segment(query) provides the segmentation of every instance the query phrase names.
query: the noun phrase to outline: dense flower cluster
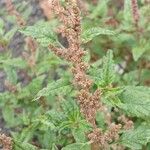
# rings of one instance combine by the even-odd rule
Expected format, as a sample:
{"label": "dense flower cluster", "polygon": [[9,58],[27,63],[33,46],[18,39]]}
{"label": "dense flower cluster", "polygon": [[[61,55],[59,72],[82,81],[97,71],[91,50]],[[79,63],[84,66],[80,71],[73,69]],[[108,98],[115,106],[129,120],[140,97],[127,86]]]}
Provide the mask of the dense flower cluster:
{"label": "dense flower cluster", "polygon": [[103,149],[107,149],[107,146],[108,142],[112,142],[114,140],[118,140],[119,138],[119,137],[118,133],[121,128],[121,127],[120,123],[119,125],[116,125],[112,123],[109,128],[104,134],[101,129],[97,128],[94,129],[93,132],[88,135],[88,136],[91,140],[95,142],[100,143],[100,144]]}
{"label": "dense flower cluster", "polygon": [[73,83],[78,90],[79,92],[77,96],[77,100],[80,106],[81,113],[85,116],[86,120],[93,126],[93,130],[88,136],[88,137],[93,144],[92,145],[92,149],[95,150],[99,149],[99,147],[103,147],[109,144],[105,144],[113,140],[117,140],[118,138],[118,133],[121,127],[120,125],[111,124],[110,117],[109,113],[106,113],[107,117],[106,121],[109,126],[109,130],[104,133],[101,129],[97,128],[96,121],[96,112],[100,110],[102,111],[106,110],[101,101],[100,100],[101,92],[98,88],[95,92],[91,92],[91,89],[93,82],[86,73],[86,69],[87,70],[89,66],[83,60],[83,56],[85,55],[85,51],[81,48],[81,42],[80,35],[81,33],[80,12],[77,1],[76,0],[72,0],[66,1],[66,6],[62,7],[61,3],[57,0],[53,0],[52,2],[53,6],[53,10],[58,17],[61,22],[62,22],[62,26],[57,30],[58,33],[67,38],[69,44],[68,48],[63,47],[65,48],[56,47],[52,45],[49,45],[49,48],[58,56],[63,58],[72,63],[73,66],[71,70],[72,70],[73,76],[74,76]]}
{"label": "dense flower cluster", "polygon": [[53,50],[56,55],[61,56],[72,63],[73,65],[72,72],[74,76],[73,84],[79,89],[78,100],[78,101],[80,105],[81,111],[84,115],[87,120],[94,126],[95,126],[95,118],[96,112],[101,106],[100,101],[99,103],[100,91],[98,90],[93,93],[90,93],[90,89],[92,85],[92,80],[86,75],[86,71],[88,67],[88,66],[82,59],[85,54],[85,51],[81,48],[80,37],[81,32],[80,19],[80,11],[75,0],[69,1],[67,1],[67,4],[65,8],[61,6],[60,2],[55,0],[53,3],[54,12],[58,15],[59,19],[63,22],[63,25],[58,29],[58,33],[62,33],[62,36],[67,37],[68,43],[69,43],[69,47],[64,49],[58,48],[51,45],[49,47]]}
{"label": "dense flower cluster", "polygon": [[0,134],[0,144],[2,144],[3,148],[3,150],[12,150],[12,140],[9,136],[8,138],[5,134]]}
{"label": "dense flower cluster", "polygon": [[131,0],[132,12],[134,21],[137,26],[140,18],[140,16],[138,6],[137,0]]}
{"label": "dense flower cluster", "polygon": [[128,130],[129,129],[133,128],[133,121],[132,121],[124,115],[121,115],[118,119],[118,121],[121,121],[124,125],[124,129]]}

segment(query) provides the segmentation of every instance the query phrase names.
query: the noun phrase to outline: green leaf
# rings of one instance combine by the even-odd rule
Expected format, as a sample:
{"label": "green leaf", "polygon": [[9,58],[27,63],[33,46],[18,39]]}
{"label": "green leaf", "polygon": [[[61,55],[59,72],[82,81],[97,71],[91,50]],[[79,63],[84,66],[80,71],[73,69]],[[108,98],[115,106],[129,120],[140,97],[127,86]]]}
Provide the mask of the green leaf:
{"label": "green leaf", "polygon": [[21,89],[20,88],[19,94],[17,98],[20,99],[24,99],[22,98],[28,97],[32,99],[32,96],[33,98],[42,87],[42,84],[45,77],[45,75],[41,75],[43,76],[40,76],[34,79],[29,83],[31,84],[29,84],[25,87]]}
{"label": "green leaf", "polygon": [[0,17],[0,28],[3,28],[4,26],[4,22]]}
{"label": "green leaf", "polygon": [[107,56],[103,58],[103,64],[101,77],[102,79],[101,85],[104,86],[111,84],[114,80],[114,74],[115,76],[114,67],[113,54],[112,50],[109,50],[106,55]]}
{"label": "green leaf", "polygon": [[67,100],[63,100],[61,103],[61,107],[63,111],[65,116],[65,121],[64,119],[62,123],[60,123],[59,127],[60,133],[63,129],[68,128],[75,130],[73,129],[78,128],[83,124],[81,123],[83,119],[82,118],[80,114],[80,111],[78,106],[74,100],[71,99]]}
{"label": "green leaf", "polygon": [[142,69],[140,72],[140,78],[139,75],[139,70],[135,70],[125,73],[123,76],[124,83],[127,85],[138,85],[140,82],[140,84],[144,84],[144,82],[149,80],[150,70],[146,69]]}
{"label": "green leaf", "polygon": [[99,87],[104,87],[109,86],[113,81],[114,83],[115,74],[114,67],[113,54],[112,50],[109,50],[106,55],[106,56],[103,57],[102,64],[102,68],[98,68],[97,66],[91,66],[94,68],[90,68],[90,69],[89,73],[91,77],[95,80],[95,84]]}
{"label": "green leaf", "polygon": [[109,86],[105,88],[102,88],[102,94],[103,92],[102,97],[102,101],[107,105],[112,107],[117,106],[123,103],[121,101],[118,97],[118,96],[121,92],[122,94],[123,88],[119,87],[114,88],[116,87],[109,87]]}
{"label": "green leaf", "polygon": [[0,17],[0,36],[3,35],[4,30],[3,32],[4,25],[4,22]]}
{"label": "green leaf", "polygon": [[42,46],[46,47],[50,44],[56,44],[57,40],[57,38],[53,31],[53,29],[56,24],[54,23],[55,24],[51,24],[48,22],[39,22],[37,23],[33,26],[29,26],[19,31],[22,33],[26,35],[26,36],[30,36],[36,39]]}
{"label": "green leaf", "polygon": [[2,110],[3,117],[5,121],[9,126],[12,126],[17,123],[15,121],[15,116],[13,107],[11,106],[5,106]]}
{"label": "green leaf", "polygon": [[7,32],[4,36],[4,38],[8,41],[12,40],[11,39],[14,35],[17,30],[17,28],[13,28]]}
{"label": "green leaf", "polygon": [[84,31],[83,32],[81,36],[83,44],[84,43],[86,43],[92,40],[97,36],[102,35],[113,35],[117,34],[113,31],[99,27],[94,27],[89,29],[88,29]]}
{"label": "green leaf", "polygon": [[65,95],[63,94],[67,94],[72,90],[71,83],[66,79],[60,79],[56,81],[54,81],[52,82],[47,85],[48,86],[44,88],[38,92],[34,99],[34,100],[38,100],[40,97],[45,96],[60,94]]}
{"label": "green leaf", "polygon": [[52,150],[58,150],[57,146],[54,144],[53,143]]}
{"label": "green leaf", "polygon": [[74,130],[73,128],[72,133],[77,143],[78,142],[86,142],[85,132],[84,129],[78,128],[75,129]]}
{"label": "green leaf", "polygon": [[20,58],[11,58],[4,60],[0,60],[0,64],[1,63],[4,65],[15,67],[22,69],[26,67],[27,65],[26,61]]}
{"label": "green leaf", "polygon": [[95,84],[98,85],[99,85],[99,84],[101,81],[101,77],[102,69],[97,67],[97,70],[94,66],[93,68],[90,68],[89,73],[91,77],[94,81]]}
{"label": "green leaf", "polygon": [[13,150],[38,150],[38,148],[28,143],[24,142],[22,142],[14,140],[14,143]]}
{"label": "green leaf", "polygon": [[18,79],[17,74],[17,73],[15,69],[10,66],[4,66],[4,69],[7,76],[7,80],[12,83],[15,84],[17,83],[17,77]]}
{"label": "green leaf", "polygon": [[108,8],[107,10],[107,4],[109,0],[99,0],[99,1],[96,7],[94,7],[93,11],[90,15],[89,17],[93,19],[97,18],[99,16],[103,17],[108,14],[107,13]]}
{"label": "green leaf", "polygon": [[132,15],[131,10],[131,0],[125,0],[124,3],[124,11],[123,18],[124,16],[125,23],[131,23],[132,17],[131,13]]}
{"label": "green leaf", "polygon": [[21,134],[18,134],[18,139],[19,137],[20,142],[27,142],[33,138],[34,133],[37,128],[37,126],[35,125],[31,125],[26,128],[22,129]]}
{"label": "green leaf", "polygon": [[147,43],[147,41],[143,39],[139,41],[141,42],[133,48],[132,51],[133,57],[136,62],[143,54],[145,52],[148,50],[149,50],[150,45],[148,41]]}
{"label": "green leaf", "polygon": [[105,128],[105,118],[104,113],[101,112],[97,112],[96,117],[97,126],[101,128]]}
{"label": "green leaf", "polygon": [[90,146],[89,143],[75,143],[71,144],[66,146],[67,147],[62,148],[62,150],[90,150]]}
{"label": "green leaf", "polygon": [[22,1],[22,3],[16,3],[15,5],[19,13],[20,12],[24,12],[20,15],[22,16],[24,20],[26,20],[30,17],[29,16],[32,12],[32,5],[31,5],[26,1]]}
{"label": "green leaf", "polygon": [[123,135],[121,137],[120,143],[127,147],[128,147],[135,150],[141,150],[143,145],[146,145],[149,141],[150,143],[150,129],[149,127],[141,126],[136,129],[129,130],[123,133]]}
{"label": "green leaf", "polygon": [[4,93],[0,93],[0,107],[5,107],[5,103],[11,99],[12,100],[16,100],[16,98],[13,93],[7,92],[2,92]]}
{"label": "green leaf", "polygon": [[37,122],[41,124],[45,127],[47,127],[54,131],[56,129],[55,125],[50,121],[52,120],[49,120],[49,118],[45,116],[41,116],[37,119],[35,119],[35,122]]}
{"label": "green leaf", "polygon": [[118,106],[124,110],[124,111],[130,115],[139,117],[143,118],[148,117],[150,117],[150,88],[148,87],[140,86],[134,87],[136,86],[127,86],[123,88],[125,89],[124,90],[119,96],[119,97],[121,101],[123,103]]}

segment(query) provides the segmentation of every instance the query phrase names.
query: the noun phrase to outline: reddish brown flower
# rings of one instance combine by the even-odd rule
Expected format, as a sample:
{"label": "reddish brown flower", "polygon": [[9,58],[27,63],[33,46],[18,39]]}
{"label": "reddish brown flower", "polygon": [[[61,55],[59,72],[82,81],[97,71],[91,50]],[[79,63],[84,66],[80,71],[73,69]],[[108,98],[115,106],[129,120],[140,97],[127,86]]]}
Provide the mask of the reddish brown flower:
{"label": "reddish brown flower", "polygon": [[3,148],[3,150],[12,150],[12,140],[9,136],[8,138],[5,134],[0,134],[0,144],[2,144]]}

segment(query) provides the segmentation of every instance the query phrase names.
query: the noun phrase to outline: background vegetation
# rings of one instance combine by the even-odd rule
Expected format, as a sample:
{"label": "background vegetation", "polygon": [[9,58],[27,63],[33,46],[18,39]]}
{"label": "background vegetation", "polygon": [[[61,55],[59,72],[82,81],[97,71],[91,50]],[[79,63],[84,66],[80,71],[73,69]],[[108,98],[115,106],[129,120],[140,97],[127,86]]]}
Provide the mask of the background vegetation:
{"label": "background vegetation", "polygon": [[[5,150],[13,149],[14,150],[34,150],[38,149],[42,150],[87,150],[91,149],[91,143],[86,134],[91,132],[93,127],[87,121],[82,113],[80,113],[80,106],[76,100],[77,90],[72,83],[73,77],[70,69],[71,63],[57,56],[48,48],[49,44],[56,45],[62,48],[68,48],[68,40],[56,32],[57,27],[61,24],[52,12],[50,1],[25,1],[13,0],[11,4],[10,0],[0,1],[0,121],[1,135],[0,142]],[[105,110],[96,113],[96,124],[104,133],[108,128],[108,124],[116,123],[125,126],[118,131],[118,139],[109,141],[106,150],[137,150],[150,150],[150,51],[150,0],[138,0],[138,7],[134,7],[134,2],[130,0],[90,0],[84,1],[79,1],[78,5],[81,11],[81,26],[82,30],[81,35],[81,47],[85,50],[86,54],[82,60],[90,65],[87,73],[94,82],[91,90],[101,89],[100,101],[103,103]],[[62,5],[66,6],[66,2],[62,0]]]}

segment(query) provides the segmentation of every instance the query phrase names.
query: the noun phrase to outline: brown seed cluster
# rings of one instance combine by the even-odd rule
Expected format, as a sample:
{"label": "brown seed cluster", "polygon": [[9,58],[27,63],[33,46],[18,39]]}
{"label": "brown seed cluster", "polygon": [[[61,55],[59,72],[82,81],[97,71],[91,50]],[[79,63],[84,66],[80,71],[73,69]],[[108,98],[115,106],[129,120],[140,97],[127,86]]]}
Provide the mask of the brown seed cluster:
{"label": "brown seed cluster", "polygon": [[89,122],[94,126],[92,127],[96,128],[95,118],[96,116],[96,112],[102,108],[103,107],[99,100],[101,93],[99,90],[97,90],[93,93],[91,93],[85,89],[81,89],[83,90],[80,90],[78,97],[78,99],[77,99],[80,105],[80,108],[83,115],[84,113],[84,115],[88,122]]}
{"label": "brown seed cluster", "polygon": [[99,142],[100,144],[101,145],[106,145],[105,142],[104,136],[103,135],[103,131],[101,129],[97,128],[95,128],[92,133],[89,134],[88,137],[91,141],[98,144]]}
{"label": "brown seed cluster", "polygon": [[5,134],[0,134],[0,144],[2,144],[3,148],[3,150],[12,150],[12,140],[9,136],[8,138]]}
{"label": "brown seed cluster", "polygon": [[77,5],[77,1],[75,0],[70,0],[66,1],[66,5],[67,6],[63,7],[62,6],[58,0],[53,0],[53,8],[56,15],[58,15],[59,19],[63,24],[58,30],[57,32],[62,34],[61,35],[68,38],[67,39],[69,44],[69,47],[64,49],[50,45],[49,47],[54,53],[60,57],[62,57],[73,64],[72,71],[74,78],[73,83],[79,90],[78,98],[77,99],[80,105],[81,112],[82,112],[87,120],[88,121],[94,126],[95,126],[95,118],[97,110],[100,109],[101,105],[99,101],[100,95],[101,94],[99,90],[97,90],[93,93],[90,92],[91,87],[93,83],[86,73],[88,66],[82,59],[85,54],[84,50],[81,47],[81,41],[80,36],[81,32],[80,13],[80,11]]}
{"label": "brown seed cluster", "polygon": [[134,127],[133,124],[134,126],[133,122],[134,121],[132,121],[124,115],[121,115],[118,119],[118,121],[120,121],[124,124],[123,128],[126,130],[128,130]]}
{"label": "brown seed cluster", "polygon": [[121,124],[115,125],[117,124],[113,123],[111,124],[110,125],[108,131],[107,130],[104,134],[104,138],[105,136],[106,141],[111,142],[114,140],[115,141],[117,141],[119,138],[119,134],[118,134],[122,126]]}
{"label": "brown seed cluster", "polygon": [[98,1],[99,0],[92,0],[92,3],[96,5],[97,5]]}
{"label": "brown seed cluster", "polygon": [[[91,149],[95,150],[99,149],[99,144],[101,148],[109,144],[106,143],[119,139],[118,138],[118,133],[121,127],[120,125],[115,125],[111,124],[111,117],[107,110],[100,101],[101,93],[101,91],[97,89],[96,91],[92,92],[91,93],[91,89],[93,82],[86,73],[86,69],[87,70],[89,66],[83,60],[83,56],[85,55],[85,51],[81,48],[81,41],[80,36],[81,32],[80,13],[76,0],[66,0],[66,4],[63,8],[59,0],[52,0],[53,10],[58,17],[61,22],[62,22],[62,26],[57,30],[58,33],[67,38],[69,44],[68,48],[56,47],[52,45],[49,45],[49,48],[58,56],[63,58],[72,63],[72,67],[73,66],[71,70],[74,77],[73,82],[74,85],[78,90],[77,100],[80,106],[81,113],[85,116],[86,120],[93,126],[93,130],[88,136],[88,137],[93,144],[93,148]],[[109,126],[110,124],[108,131],[104,132],[101,129],[97,128],[96,121],[96,112],[99,110],[104,111],[104,114],[106,110],[106,121]]]}
{"label": "brown seed cluster", "polygon": [[5,80],[4,84],[7,90],[13,93],[16,93],[17,91],[17,87],[7,80]]}
{"label": "brown seed cluster", "polygon": [[140,18],[140,16],[139,11],[138,4],[137,0],[131,0],[131,5],[132,11],[134,22],[137,26]]}
{"label": "brown seed cluster", "polygon": [[27,61],[29,66],[32,68],[36,65],[36,60],[35,56],[36,56],[37,43],[33,38],[29,37],[28,36],[25,40],[27,47],[28,51],[29,50],[28,54],[27,52],[23,52],[23,55],[26,60]]}
{"label": "brown seed cluster", "polygon": [[100,146],[96,149],[99,149],[108,150],[109,146],[108,144],[111,142],[116,141],[120,138],[119,137],[118,132],[119,132],[121,128],[121,124],[117,125],[113,123],[111,124],[110,125],[107,131],[103,132],[101,129],[97,128],[94,129],[93,132],[88,135],[88,138],[94,143],[93,147],[95,147],[96,142],[97,144],[98,145]]}
{"label": "brown seed cluster", "polygon": [[145,2],[144,0],[145,4],[150,4],[150,0],[145,0]]}

